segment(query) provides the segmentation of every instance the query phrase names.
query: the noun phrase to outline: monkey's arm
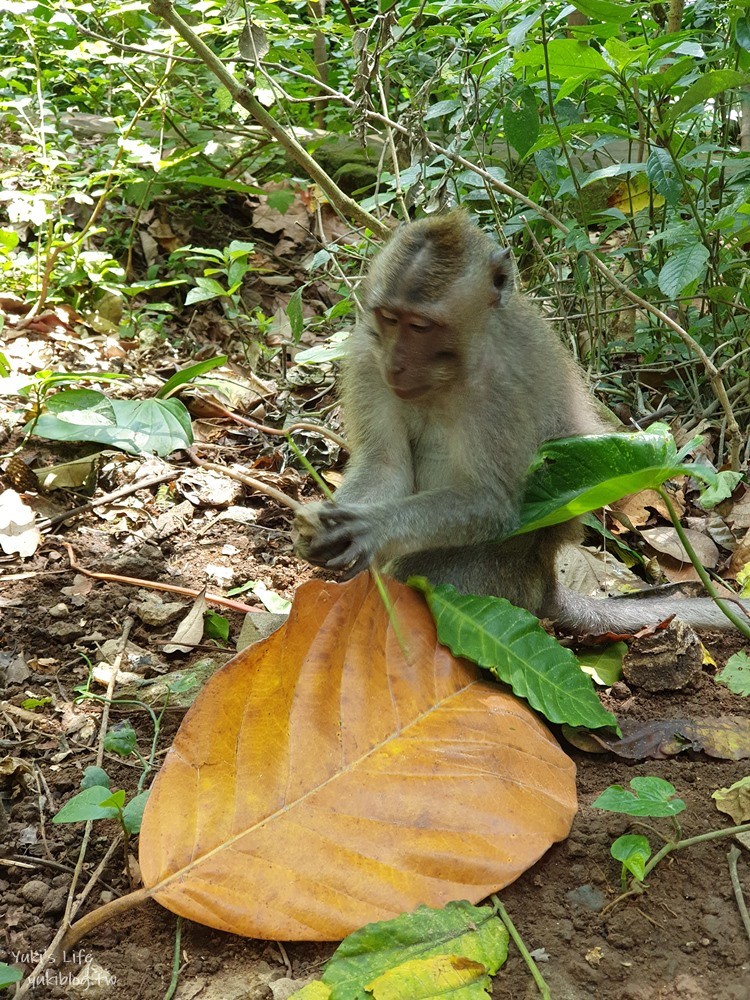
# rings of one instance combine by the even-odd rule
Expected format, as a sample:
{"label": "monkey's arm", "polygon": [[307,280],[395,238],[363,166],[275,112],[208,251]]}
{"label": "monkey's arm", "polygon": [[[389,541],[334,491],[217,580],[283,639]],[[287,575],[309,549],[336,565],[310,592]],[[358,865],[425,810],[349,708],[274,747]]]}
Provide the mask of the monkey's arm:
{"label": "monkey's arm", "polygon": [[515,527],[517,509],[507,498],[489,497],[452,489],[439,489],[372,503],[338,503],[321,505],[315,513],[317,520],[315,535],[309,540],[304,558],[332,569],[345,568],[353,575],[374,561],[381,564],[398,557],[425,550],[450,546],[461,547],[498,540]]}

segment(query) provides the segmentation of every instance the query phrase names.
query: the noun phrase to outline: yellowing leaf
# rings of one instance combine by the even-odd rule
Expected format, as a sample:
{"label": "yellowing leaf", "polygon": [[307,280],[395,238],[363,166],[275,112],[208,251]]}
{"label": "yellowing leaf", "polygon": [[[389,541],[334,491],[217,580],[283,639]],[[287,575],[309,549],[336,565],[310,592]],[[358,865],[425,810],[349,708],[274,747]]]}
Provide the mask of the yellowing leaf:
{"label": "yellowing leaf", "polygon": [[607,200],[607,206],[618,209],[627,215],[633,215],[651,205],[654,209],[665,205],[665,197],[650,189],[648,178],[642,173],[638,173],[620,184],[612,191]]}
{"label": "yellowing leaf", "polygon": [[243,651],[211,679],[186,716],[152,790],[140,834],[140,862],[145,886],[158,902],[177,913],[211,926],[258,938],[336,940],[369,922],[389,919],[422,903],[437,907],[459,897],[477,901],[512,881],[568,832],[576,809],[574,766],[532,712],[497,685],[483,681],[477,668],[454,657],[437,642],[434,622],[420,595],[393,581],[387,583],[400,634],[409,650],[406,658],[368,573],[343,585],[310,582],[299,589],[287,624],[267,639]]}
{"label": "yellowing leaf", "polygon": [[410,960],[388,971],[366,986],[366,990],[372,993],[374,1000],[428,1000],[449,994],[453,1000],[471,1000],[475,998],[488,997],[489,978],[485,968],[482,964],[462,956],[444,955],[430,958]]}
{"label": "yellowing leaf", "polygon": [[750,821],[750,776],[746,776],[727,788],[723,788],[712,793],[712,797],[715,801],[718,810],[729,815],[735,824],[739,825]]}

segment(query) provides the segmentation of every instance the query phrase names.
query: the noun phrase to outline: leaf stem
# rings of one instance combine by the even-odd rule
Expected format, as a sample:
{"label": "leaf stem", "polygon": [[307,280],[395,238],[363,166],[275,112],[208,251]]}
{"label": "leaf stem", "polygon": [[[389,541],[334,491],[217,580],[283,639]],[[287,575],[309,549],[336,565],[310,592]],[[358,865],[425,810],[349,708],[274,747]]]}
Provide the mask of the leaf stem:
{"label": "leaf stem", "polygon": [[675,851],[694,846],[701,843],[736,835],[740,833],[750,832],[750,822],[741,825],[719,830],[715,830],[680,841],[667,843],[658,851],[646,866],[644,872],[644,880],[665,856]]}
{"label": "leaf stem", "polygon": [[666,490],[662,486],[656,490],[665,503],[674,527],[681,542],[702,583],[717,606],[745,637],[750,639],[750,622],[736,613],[727,601],[720,598],[707,572],[701,563],[682,526],[676,511]]}
{"label": "leaf stem", "polygon": [[496,910],[528,967],[543,1000],[552,1000],[551,992],[540,972],[538,967],[524,943],[504,906],[496,893],[491,898]]}

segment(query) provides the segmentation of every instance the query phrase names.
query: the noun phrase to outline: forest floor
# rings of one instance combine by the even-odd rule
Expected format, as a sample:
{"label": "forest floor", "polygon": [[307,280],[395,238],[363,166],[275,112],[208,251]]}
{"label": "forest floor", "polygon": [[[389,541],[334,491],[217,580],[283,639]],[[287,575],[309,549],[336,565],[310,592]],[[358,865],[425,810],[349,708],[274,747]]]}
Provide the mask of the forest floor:
{"label": "forest floor", "polygon": [[[255,492],[226,493],[182,453],[166,461],[129,457],[110,451],[101,456],[95,498],[135,481],[175,470],[173,479],[92,508],[57,526],[30,557],[0,556],[0,799],[0,918],[0,960],[31,970],[60,926],[82,843],[83,824],[52,825],[51,818],[79,789],[83,769],[96,762],[102,700],[76,700],[94,662],[112,658],[128,618],[134,619],[125,669],[146,680],[209,658],[218,667],[229,659],[244,619],[239,612],[215,609],[229,619],[230,639],[226,644],[201,642],[189,652],[163,652],[190,606],[189,599],[161,593],[162,602],[179,602],[178,610],[148,601],[149,592],[131,583],[93,578],[71,567],[68,545],[85,571],[223,593],[250,580],[291,601],[298,586],[314,574],[292,554],[290,510]],[[611,842],[625,831],[646,832],[657,850],[660,837],[624,816],[593,809],[590,804],[606,786],[650,774],[669,779],[688,808],[680,817],[683,837],[692,837],[730,824],[717,810],[711,793],[748,775],[747,744],[711,756],[687,741],[681,753],[632,760],[575,748],[555,733],[577,765],[580,808],[570,835],[501,894],[528,948],[533,949],[555,1000],[744,1000],[750,993],[750,948],[730,880],[727,839],[703,843],[667,858],[649,878],[647,891],[609,906],[621,892],[618,864],[608,855]],[[236,347],[236,327],[209,308],[166,342],[122,344],[67,315],[9,336],[3,349],[16,370],[157,372],[165,377],[198,357],[230,352],[233,377],[249,392],[249,367]],[[154,1000],[165,996],[172,974],[176,917],[152,901],[93,931],[57,966],[46,969],[28,995],[41,998],[106,997],[115,1000]],[[336,945],[280,943],[240,938],[186,921],[182,930],[177,998],[283,1000],[320,971]],[[712,658],[683,690],[654,693],[620,684],[603,697],[621,719],[651,722],[673,719],[715,723],[748,716],[748,703],[712,679],[730,655],[744,647],[739,637],[705,635],[704,642]],[[316,495],[307,476],[293,467],[284,441],[228,419],[197,393],[192,402],[198,454],[214,462],[237,463],[296,500]],[[243,412],[279,427],[284,412],[299,420],[335,401],[330,371],[297,372],[291,358],[284,378],[276,355],[262,373],[269,390]],[[298,243],[279,254],[279,230],[264,252],[266,269],[288,280],[259,284],[258,300],[276,325],[266,333],[266,345],[284,341],[284,308],[300,276]],[[126,854],[119,845],[96,874],[82,913],[127,892],[139,880],[133,843]],[[520,957],[512,944],[508,961],[493,980],[493,998],[515,1000],[537,995]],[[154,732],[152,718],[117,687],[109,725],[129,721],[137,732],[139,752],[147,757]],[[38,469],[98,451],[93,445],[57,445],[31,438],[20,456]],[[87,500],[77,491],[24,492],[16,474],[12,481],[40,517],[52,517]],[[77,889],[84,887],[117,838],[114,822],[94,823]],[[103,763],[114,787],[133,792],[142,768],[135,759],[106,752]],[[8,455],[22,440],[17,399],[0,398],[2,449]],[[342,467],[332,442],[305,431],[302,446],[317,468]],[[173,703],[161,718],[155,761],[158,769],[185,712]],[[311,286],[304,294],[312,313],[332,304],[324,287]],[[750,866],[746,850],[739,864],[746,897],[750,895]],[[247,221],[241,233],[234,217],[230,238],[260,238]],[[260,588],[239,598],[262,609]],[[238,505],[254,512],[246,524],[235,520]],[[668,834],[667,820],[656,820],[650,826]],[[325,417],[338,430],[337,410]],[[193,244],[207,235],[192,231]]]}

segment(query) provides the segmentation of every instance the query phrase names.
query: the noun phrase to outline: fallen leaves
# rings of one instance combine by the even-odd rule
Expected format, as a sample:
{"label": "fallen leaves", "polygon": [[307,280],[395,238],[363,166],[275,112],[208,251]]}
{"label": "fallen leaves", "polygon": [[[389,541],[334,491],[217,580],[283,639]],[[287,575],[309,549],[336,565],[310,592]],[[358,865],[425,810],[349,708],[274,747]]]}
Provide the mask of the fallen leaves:
{"label": "fallen leaves", "polygon": [[575,811],[574,767],[530,710],[439,645],[431,616],[419,595],[397,583],[388,584],[394,614],[409,655],[405,655],[377,592],[365,573],[344,585],[310,583],[300,588],[288,623],[261,643],[241,653],[214,676],[187,715],[154,786],[144,817],[140,843],[141,868],[148,893],[169,909],[210,926],[260,938],[333,940],[369,922],[388,918],[424,903],[435,906],[463,896],[475,902],[516,878],[554,842],[566,836]]}

